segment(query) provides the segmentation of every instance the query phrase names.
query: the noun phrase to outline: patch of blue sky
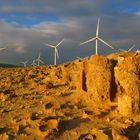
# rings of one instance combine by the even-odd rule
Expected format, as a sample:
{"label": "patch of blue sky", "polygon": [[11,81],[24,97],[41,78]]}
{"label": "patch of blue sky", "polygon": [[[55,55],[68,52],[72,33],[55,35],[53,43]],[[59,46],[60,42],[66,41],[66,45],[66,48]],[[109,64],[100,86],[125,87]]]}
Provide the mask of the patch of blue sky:
{"label": "patch of blue sky", "polygon": [[28,14],[24,13],[10,13],[12,14],[6,13],[0,13],[0,19],[1,19],[9,23],[14,23],[18,25],[19,26],[27,27],[29,28],[37,24],[44,22],[60,22],[59,16],[58,18],[57,16],[43,13]]}
{"label": "patch of blue sky", "polygon": [[109,2],[109,0],[108,1],[108,7],[109,7],[114,11],[115,11],[119,13],[125,13],[132,14],[136,12],[137,11],[139,11],[140,7],[140,3],[136,0],[131,1],[133,0],[123,0],[125,1],[121,0]]}

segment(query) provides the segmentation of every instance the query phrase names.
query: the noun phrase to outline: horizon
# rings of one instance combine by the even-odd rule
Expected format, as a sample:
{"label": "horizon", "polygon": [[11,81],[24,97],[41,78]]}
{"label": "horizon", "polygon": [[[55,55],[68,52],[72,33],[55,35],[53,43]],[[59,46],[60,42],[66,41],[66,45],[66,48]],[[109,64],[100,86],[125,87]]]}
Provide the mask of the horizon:
{"label": "horizon", "polygon": [[[57,63],[59,64],[76,59],[76,56],[81,57],[85,57],[90,55],[95,54],[95,41],[81,46],[79,44],[95,36],[97,23],[98,18],[100,18],[100,23],[99,36],[109,44],[116,49],[122,49],[126,50],[135,44],[135,47],[132,52],[140,49],[139,45],[140,43],[139,36],[140,38],[140,2],[136,0],[132,1],[128,0],[123,1],[119,0],[117,2],[106,0],[93,0],[82,0],[79,2],[78,0],[74,0],[66,2],[63,0],[55,1],[57,0],[51,1],[52,0],[44,1],[42,0],[34,2],[33,0],[18,1],[10,2],[6,0],[4,2],[0,1],[0,48],[6,47],[7,49],[0,52],[0,63],[5,63],[17,65],[20,65],[20,62],[25,61],[34,57],[37,58],[39,51],[41,54],[41,58],[45,63],[46,65],[53,64],[54,54],[54,50],[44,45],[44,43],[55,45],[59,42],[64,38],[66,39],[58,48],[60,58]],[[111,50],[103,45],[104,44],[99,44],[99,54],[106,55],[115,52],[114,50]]]}

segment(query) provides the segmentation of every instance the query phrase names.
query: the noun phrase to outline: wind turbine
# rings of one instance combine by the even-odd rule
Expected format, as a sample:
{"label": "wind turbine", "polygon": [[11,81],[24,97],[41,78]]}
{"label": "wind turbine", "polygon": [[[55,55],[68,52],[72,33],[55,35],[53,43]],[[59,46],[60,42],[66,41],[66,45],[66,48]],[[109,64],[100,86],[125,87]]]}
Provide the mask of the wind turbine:
{"label": "wind turbine", "polygon": [[128,49],[129,50],[119,49],[119,51],[127,52],[130,52],[135,46],[134,44],[133,46]]}
{"label": "wind turbine", "polygon": [[35,64],[36,61],[33,57],[33,60],[31,66],[37,66],[36,62]]}
{"label": "wind turbine", "polygon": [[98,41],[102,42],[104,44],[109,47],[109,48],[114,49],[114,48],[102,39],[99,37],[99,29],[100,19],[98,18],[97,26],[96,31],[96,36],[80,44],[81,45],[91,42],[95,40],[96,42],[96,47],[95,45],[96,49],[96,54],[98,54]]}
{"label": "wind turbine", "polygon": [[24,67],[27,67],[27,64],[29,60],[28,60],[24,62],[20,62],[22,63]]}
{"label": "wind turbine", "polygon": [[37,66],[41,65],[40,64],[40,63],[45,64],[41,59],[41,55],[39,51],[38,58],[36,59],[37,63]]}
{"label": "wind turbine", "polygon": [[78,56],[75,57],[80,60],[84,59],[88,59],[88,56],[83,58],[82,58]]}
{"label": "wind turbine", "polygon": [[57,59],[58,57],[59,59],[58,51],[57,47],[64,41],[64,39],[62,40],[56,45],[51,45],[46,43],[44,44],[50,47],[54,48],[54,65],[56,65],[57,61],[56,63]]}

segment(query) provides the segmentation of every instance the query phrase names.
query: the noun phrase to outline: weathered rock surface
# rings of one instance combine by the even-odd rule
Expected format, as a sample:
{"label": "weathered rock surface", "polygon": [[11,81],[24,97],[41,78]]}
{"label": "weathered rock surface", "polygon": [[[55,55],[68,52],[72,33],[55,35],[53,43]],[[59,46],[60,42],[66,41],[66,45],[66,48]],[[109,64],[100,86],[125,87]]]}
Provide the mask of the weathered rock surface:
{"label": "weathered rock surface", "polygon": [[84,62],[85,64],[84,69],[84,73],[86,78],[85,85],[86,83],[87,92],[89,92],[92,96],[93,100],[94,100],[99,103],[101,103],[105,101],[110,101],[110,94],[111,88],[112,74],[113,68],[110,60],[105,57],[96,55],[92,56],[91,56],[88,61]]}
{"label": "weathered rock surface", "polygon": [[140,131],[140,54],[138,50],[136,53],[121,52],[106,56],[94,55],[86,59],[77,60],[56,66],[51,65],[49,66],[45,66],[21,68],[0,68],[0,138],[5,140],[10,139],[21,140],[25,139],[56,140],[93,140],[115,140],[139,139]]}
{"label": "weathered rock surface", "polygon": [[138,56],[135,56],[124,58],[124,60],[119,62],[115,68],[115,78],[117,82],[118,92],[118,107],[119,111],[122,115],[126,115],[126,116],[134,114],[139,114],[140,112],[140,55],[136,55]]}

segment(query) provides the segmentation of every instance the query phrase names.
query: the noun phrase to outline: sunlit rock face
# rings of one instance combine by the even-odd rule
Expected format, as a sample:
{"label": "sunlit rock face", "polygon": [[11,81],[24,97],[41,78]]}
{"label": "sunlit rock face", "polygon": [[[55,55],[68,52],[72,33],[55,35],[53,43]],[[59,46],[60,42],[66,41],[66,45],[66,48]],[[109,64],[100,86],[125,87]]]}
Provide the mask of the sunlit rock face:
{"label": "sunlit rock face", "polygon": [[86,60],[79,61],[75,61],[71,63],[69,63],[65,70],[67,74],[67,78],[73,87],[78,90],[82,90],[88,93],[89,93],[90,97],[97,103],[110,102],[117,101],[118,103],[118,107],[119,113],[125,116],[135,114],[139,114],[140,110],[140,55],[138,52],[135,54],[125,52],[120,54],[115,54],[110,57],[105,57],[98,55],[93,55]]}
{"label": "sunlit rock face", "polygon": [[122,115],[126,115],[138,114],[140,111],[140,55],[133,55],[135,56],[125,58],[123,61],[118,63],[117,68],[115,71],[115,78],[116,78],[119,95],[118,96],[118,106],[119,110]]}
{"label": "sunlit rock face", "polygon": [[55,66],[51,65],[50,66],[36,67],[30,67],[22,69],[23,68],[16,68],[12,70],[14,74],[11,74],[11,76],[15,76],[13,78],[7,77],[5,82],[2,78],[0,83],[1,87],[5,86],[14,90],[22,89],[26,87],[30,89],[38,89],[40,93],[41,91],[45,92],[46,90],[50,88],[62,86],[62,87],[67,85],[70,90],[75,90],[84,92],[94,101],[98,104],[114,102],[118,102],[118,109],[121,115],[126,115],[138,114],[140,111],[140,54],[138,50],[135,54],[126,52],[117,53],[109,55],[106,57],[99,55],[93,55],[86,59],[82,59],[73,61],[63,64]]}
{"label": "sunlit rock face", "polygon": [[86,82],[87,92],[91,93],[92,95],[93,100],[97,101],[95,102],[100,102],[100,103],[105,101],[109,101],[110,99],[111,84],[112,78],[112,72],[113,68],[110,60],[102,56],[96,55],[92,55],[89,60],[87,62],[86,61],[84,66],[85,72]]}

